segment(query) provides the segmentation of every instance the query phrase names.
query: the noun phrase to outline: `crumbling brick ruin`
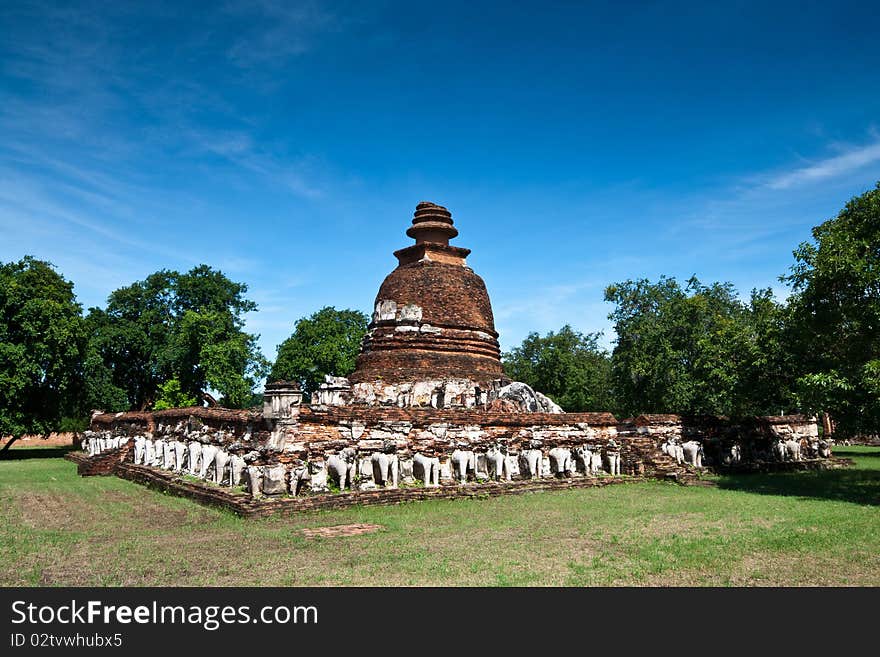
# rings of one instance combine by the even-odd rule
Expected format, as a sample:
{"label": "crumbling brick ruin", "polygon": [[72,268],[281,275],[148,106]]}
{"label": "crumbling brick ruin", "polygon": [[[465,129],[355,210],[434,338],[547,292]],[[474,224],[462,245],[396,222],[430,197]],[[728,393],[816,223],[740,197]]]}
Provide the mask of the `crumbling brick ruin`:
{"label": "crumbling brick ruin", "polygon": [[405,500],[596,485],[656,477],[685,481],[705,466],[734,469],[756,464],[816,461],[830,457],[828,446],[819,441],[815,420],[796,416],[733,424],[723,418],[685,418],[669,415],[645,415],[620,422],[610,413],[567,413],[543,394],[504,376],[491,305],[484,281],[465,264],[469,250],[448,245],[458,232],[446,207],[422,202],[417,207],[409,234],[417,243],[394,253],[400,263],[381,285],[354,374],[347,378],[329,376],[306,404],[296,383],[276,382],[266,386],[262,412],[196,407],[151,412],[95,414],[83,445],[89,455],[76,455],[81,474],[115,474],[252,515],[357,504],[390,503]]}

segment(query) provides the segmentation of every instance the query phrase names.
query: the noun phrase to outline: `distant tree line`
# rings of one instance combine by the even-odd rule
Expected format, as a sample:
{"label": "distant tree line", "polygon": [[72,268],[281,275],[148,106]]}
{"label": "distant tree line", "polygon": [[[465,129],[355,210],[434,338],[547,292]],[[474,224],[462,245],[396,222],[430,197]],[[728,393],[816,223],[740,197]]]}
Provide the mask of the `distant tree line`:
{"label": "distant tree line", "polygon": [[[792,291],[785,303],[775,300],[770,289],[755,290],[743,301],[731,283],[702,284],[695,276],[682,283],[673,278],[628,280],[607,286],[604,299],[611,304],[616,341],[610,353],[600,345],[601,334],[581,334],[567,325],[543,336],[533,333],[502,357],[506,374],[549,395],[568,411],[609,410],[622,417],[642,413],[721,414],[731,416],[801,412],[830,414],[843,434],[877,433],[880,422],[880,182],[873,190],[851,200],[837,216],[812,229],[813,239],[794,250],[795,263],[782,279]],[[327,307],[295,323],[293,334],[279,346],[276,362],[270,364],[257,347],[258,336],[244,331],[245,315],[258,309],[246,296],[248,287],[203,264],[185,273],[163,270],[111,293],[104,308],[81,309],[72,286],[51,264],[28,256],[17,262],[0,263],[0,435],[20,435],[83,428],[91,410],[157,409],[207,403],[242,409],[260,402],[256,392],[265,380],[297,380],[308,394],[328,375],[345,376],[351,374],[369,319],[363,312]]]}
{"label": "distant tree line", "polygon": [[623,417],[643,413],[718,414],[735,417],[796,412],[827,413],[843,435],[876,434],[880,428],[880,185],[847,203],[839,215],[812,229],[813,240],[801,244],[794,252],[795,263],[781,279],[792,291],[785,303],[774,300],[771,289],[753,290],[745,302],[730,283],[702,284],[695,276],[683,283],[671,278],[629,280],[607,286],[604,299],[615,306],[610,315],[617,338],[611,354],[599,346],[599,334],[580,335],[567,326],[543,337],[531,333],[521,346],[504,355],[505,369],[512,376],[544,390],[568,411],[608,409]]}

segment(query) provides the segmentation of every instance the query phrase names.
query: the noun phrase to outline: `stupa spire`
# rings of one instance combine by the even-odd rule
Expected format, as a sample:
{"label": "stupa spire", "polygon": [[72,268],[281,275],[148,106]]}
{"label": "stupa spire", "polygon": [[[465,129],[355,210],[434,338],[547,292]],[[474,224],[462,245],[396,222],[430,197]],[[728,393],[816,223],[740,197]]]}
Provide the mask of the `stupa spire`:
{"label": "stupa spire", "polygon": [[450,239],[458,236],[458,230],[454,227],[451,213],[445,207],[426,201],[422,201],[417,205],[411,227],[407,230],[406,234],[415,239],[417,243],[430,243],[448,245]]}

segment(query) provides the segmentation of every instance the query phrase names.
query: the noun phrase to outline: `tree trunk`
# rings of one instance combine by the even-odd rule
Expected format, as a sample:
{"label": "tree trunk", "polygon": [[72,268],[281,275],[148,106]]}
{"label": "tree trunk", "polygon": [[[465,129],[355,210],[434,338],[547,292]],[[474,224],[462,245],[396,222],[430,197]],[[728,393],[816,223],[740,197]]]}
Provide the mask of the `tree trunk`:
{"label": "tree trunk", "polygon": [[15,442],[22,436],[12,436],[9,440],[3,447],[0,451],[0,456],[6,453],[14,442]]}
{"label": "tree trunk", "polygon": [[823,414],[822,418],[823,424],[823,437],[827,439],[832,436],[833,430],[833,423],[829,414],[827,412]]}

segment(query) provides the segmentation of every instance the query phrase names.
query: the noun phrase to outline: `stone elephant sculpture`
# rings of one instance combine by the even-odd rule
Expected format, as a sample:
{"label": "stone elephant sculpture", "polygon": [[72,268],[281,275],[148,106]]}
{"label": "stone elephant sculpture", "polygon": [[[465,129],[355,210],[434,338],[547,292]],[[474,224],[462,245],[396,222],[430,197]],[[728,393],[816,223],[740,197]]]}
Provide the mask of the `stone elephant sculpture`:
{"label": "stone elephant sculpture", "polygon": [[780,439],[773,443],[771,450],[771,454],[776,461],[782,462],[786,461],[787,451],[784,441]]}
{"label": "stone elephant sculpture", "polygon": [[154,457],[151,465],[154,467],[162,467],[164,463],[164,457],[165,441],[162,439],[155,439],[153,442]]}
{"label": "stone elephant sculpture", "polygon": [[197,441],[190,441],[188,448],[189,453],[188,470],[190,475],[197,476],[200,471],[200,466],[202,449],[202,445]]}
{"label": "stone elephant sculpture", "polygon": [[209,469],[214,466],[214,462],[218,449],[217,445],[207,444],[202,447],[201,454],[201,462],[198,475],[202,480],[207,478]]}
{"label": "stone elephant sculpture", "polygon": [[668,440],[661,445],[661,450],[669,456],[675,459],[677,464],[681,464],[685,460],[684,451],[681,445],[674,440]]}
{"label": "stone elephant sculpture", "polygon": [[601,453],[598,448],[597,448],[592,451],[591,458],[591,473],[594,475],[598,475],[602,470],[603,466],[603,462]]}
{"label": "stone elephant sculpture", "polygon": [[175,459],[175,471],[180,472],[184,470],[186,458],[188,452],[186,443],[178,440],[174,441]]}
{"label": "stone elephant sculpture", "polygon": [[474,452],[469,450],[455,449],[450,458],[454,476],[457,477],[460,484],[466,483],[469,474],[476,476],[476,457]]}
{"label": "stone elephant sculpture", "polygon": [[784,442],[786,452],[787,460],[796,461],[801,461],[801,446],[799,441],[790,439]]}
{"label": "stone elephant sculpture", "polygon": [[439,486],[440,474],[440,462],[439,458],[426,456],[420,453],[416,453],[413,457],[413,473],[416,478],[421,478],[426,487],[434,487]]}
{"label": "stone elephant sculpture", "polygon": [[144,464],[145,456],[145,446],[146,438],[143,436],[136,436],[134,444],[134,465],[140,465]]}
{"label": "stone elephant sculpture", "polygon": [[552,473],[558,478],[569,476],[574,468],[571,448],[556,447],[549,450],[548,454]]}
{"label": "stone elephant sculpture", "polygon": [[310,491],[314,493],[322,493],[330,491],[327,483],[328,479],[326,465],[324,460],[311,461],[308,465],[308,481]]}
{"label": "stone elephant sculpture", "polygon": [[585,444],[573,449],[572,454],[574,462],[574,467],[576,471],[579,471],[588,476],[594,473],[592,469],[592,451]]}
{"label": "stone elephant sculpture", "polygon": [[543,455],[542,450],[536,448],[528,449],[522,451],[520,457],[521,469],[528,478],[537,479],[541,477],[543,462]]}
{"label": "stone elephant sculpture", "polygon": [[167,470],[173,470],[175,466],[176,457],[174,448],[174,444],[170,441],[163,441],[163,468]]}
{"label": "stone elephant sculpture", "polygon": [[399,466],[397,454],[392,453],[376,452],[371,455],[371,460],[374,482],[384,487],[397,488],[398,484]]}
{"label": "stone elephant sculpture", "polygon": [[240,455],[232,455],[230,461],[230,486],[237,486],[241,484],[242,480],[242,475],[246,467],[246,462]]}
{"label": "stone elephant sculpture", "polygon": [[737,442],[729,446],[722,456],[722,464],[727,465],[736,465],[742,461],[742,446]]}
{"label": "stone elephant sculpture", "polygon": [[291,468],[289,475],[289,491],[291,495],[296,496],[302,491],[304,485],[310,481],[310,475],[307,463],[302,463]]}
{"label": "stone elephant sculpture", "polygon": [[703,468],[703,456],[704,456],[702,444],[697,441],[692,440],[681,444],[681,448],[684,454],[684,461],[693,466],[699,468]]}
{"label": "stone elephant sculpture", "polygon": [[154,441],[148,438],[146,438],[144,442],[144,455],[143,464],[147,466],[152,466],[155,458]]}
{"label": "stone elephant sculpture", "polygon": [[357,462],[356,449],[352,447],[346,447],[337,454],[330,455],[327,460],[327,469],[329,474],[337,483],[341,491],[345,490],[346,486],[353,488],[357,467]]}
{"label": "stone elephant sculpture", "polygon": [[262,493],[265,495],[275,495],[284,494],[288,490],[286,479],[287,472],[285,466],[280,464],[269,466],[262,467]]}
{"label": "stone elephant sculpture", "polygon": [[262,497],[263,475],[263,466],[248,466],[246,469],[247,488],[253,498]]}
{"label": "stone elephant sculpture", "polygon": [[613,476],[616,476],[620,475],[621,457],[619,450],[612,448],[607,448],[603,454],[607,472]]}
{"label": "stone elephant sculpture", "polygon": [[231,458],[230,454],[221,448],[218,448],[217,452],[214,458],[214,475],[213,479],[214,483],[220,485],[223,481],[227,466]]}
{"label": "stone elephant sculpture", "polygon": [[495,480],[501,480],[502,476],[506,481],[510,481],[512,477],[510,466],[509,468],[507,449],[496,444],[491,446],[485,453],[489,478]]}

